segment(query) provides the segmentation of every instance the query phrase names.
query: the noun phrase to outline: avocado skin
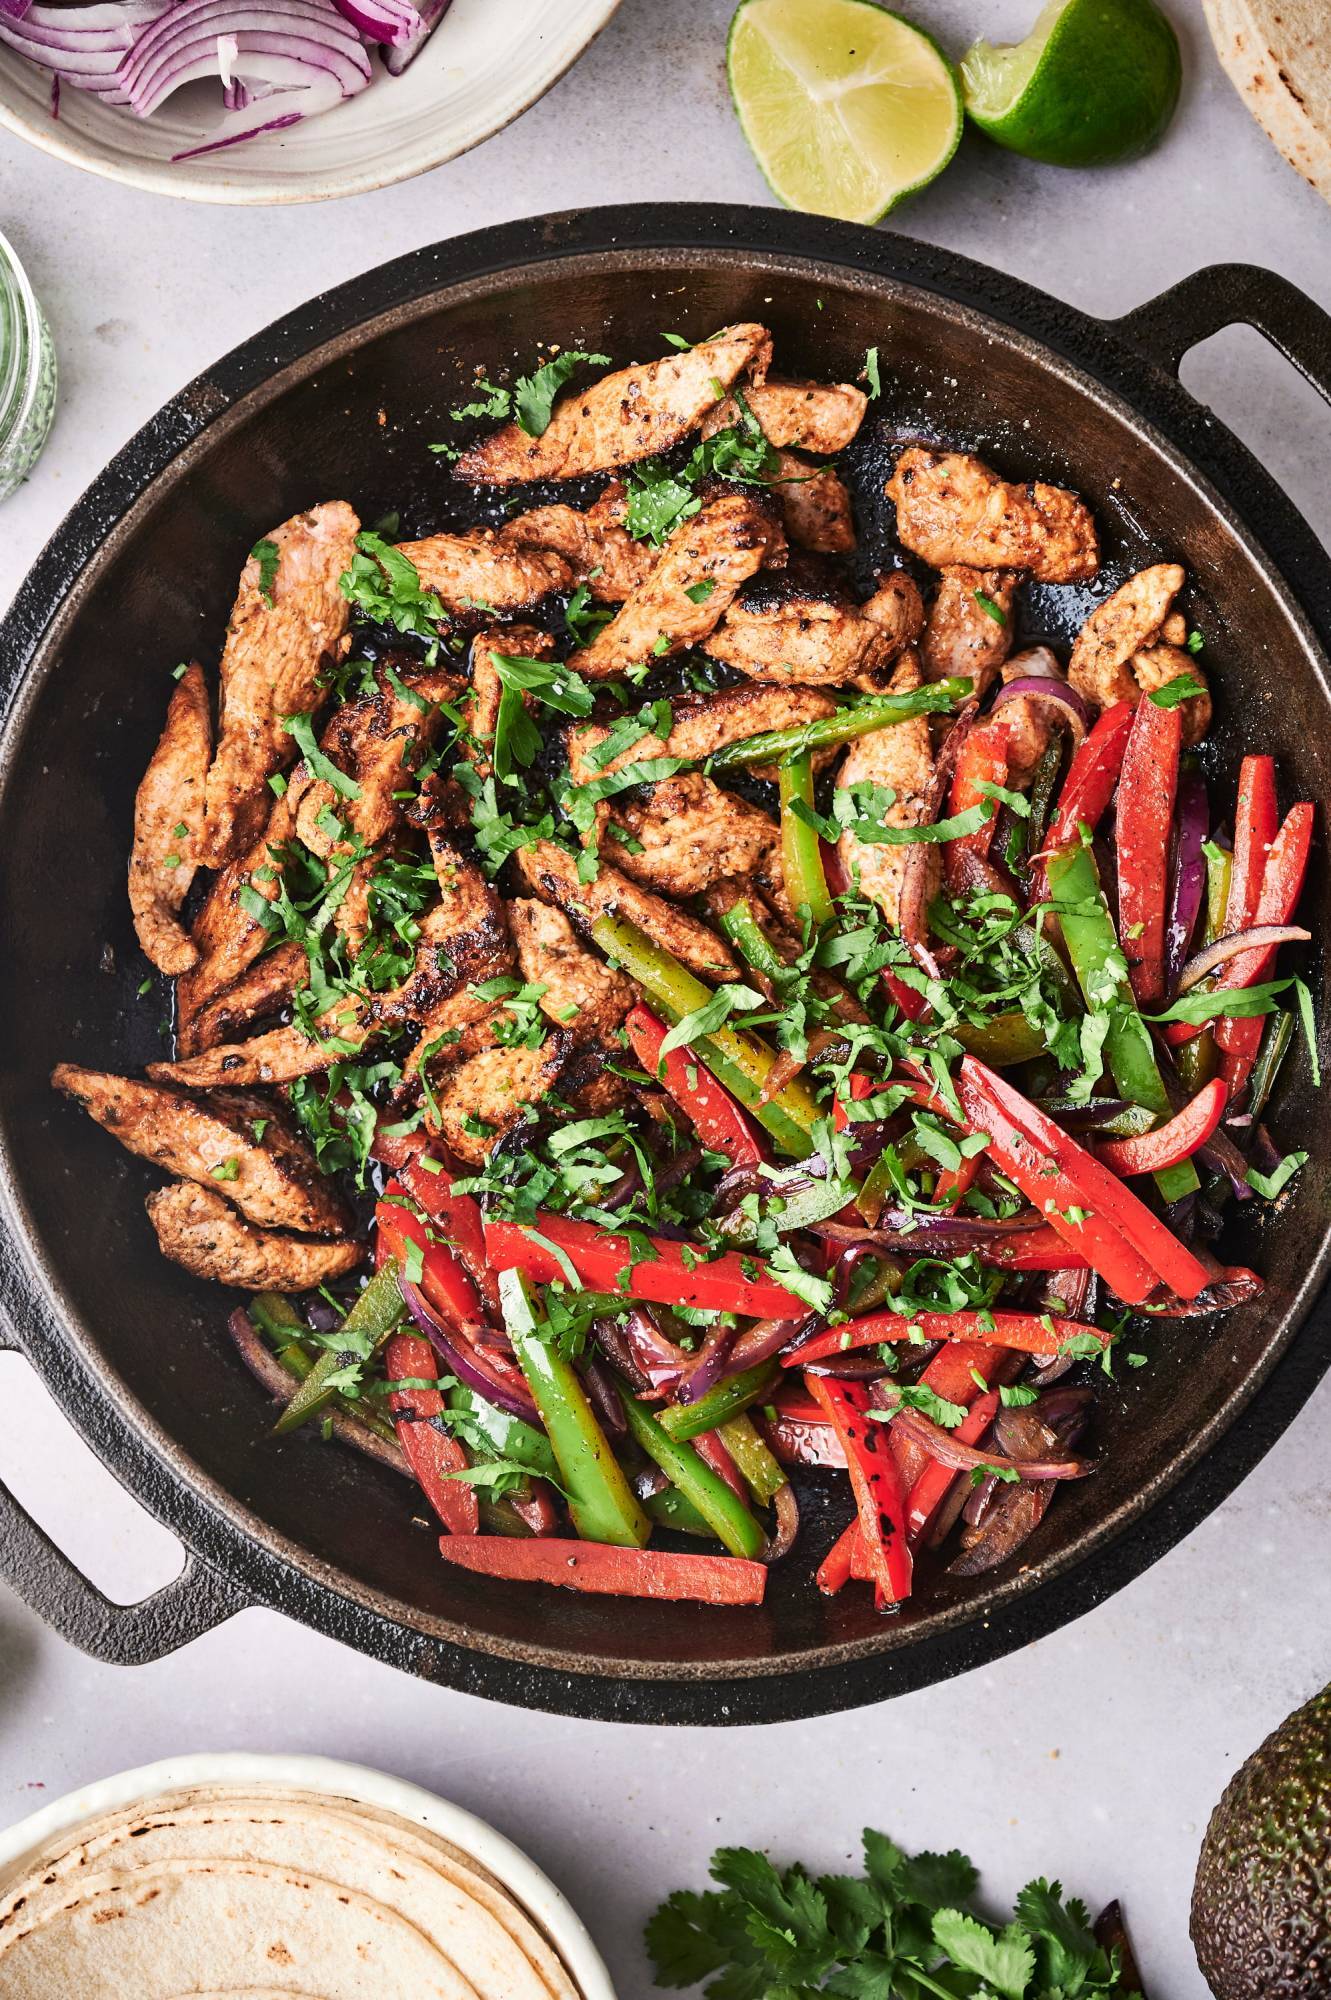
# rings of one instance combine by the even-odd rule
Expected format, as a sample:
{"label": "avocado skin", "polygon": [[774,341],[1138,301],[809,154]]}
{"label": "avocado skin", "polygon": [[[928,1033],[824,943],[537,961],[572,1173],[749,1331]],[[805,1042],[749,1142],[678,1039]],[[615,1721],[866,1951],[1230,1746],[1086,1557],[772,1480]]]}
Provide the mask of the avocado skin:
{"label": "avocado skin", "polygon": [[1190,1931],[1201,1971],[1219,2000],[1326,2000],[1331,1993],[1331,1687],[1327,1687],[1276,1729],[1237,1772],[1212,1815],[1200,1854],[1191,1910]]}

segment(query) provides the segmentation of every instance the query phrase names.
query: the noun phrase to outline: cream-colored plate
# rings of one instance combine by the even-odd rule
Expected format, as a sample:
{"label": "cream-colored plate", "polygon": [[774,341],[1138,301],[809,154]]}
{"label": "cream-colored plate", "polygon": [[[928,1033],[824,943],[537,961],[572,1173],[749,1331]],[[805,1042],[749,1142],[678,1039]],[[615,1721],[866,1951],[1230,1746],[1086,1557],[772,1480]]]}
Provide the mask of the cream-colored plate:
{"label": "cream-colored plate", "polygon": [[417,1786],[365,1767],[321,1757],[237,1753],[187,1755],[123,1772],[67,1794],[0,1835],[0,1880],[18,1871],[55,1840],[102,1814],[187,1787],[269,1785],[336,1798],[351,1798],[423,1826],[456,1846],[502,1883],[553,1944],[585,2000],[617,2000],[609,1974],[587,1930],[566,1898],[519,1848],[479,1818]]}
{"label": "cream-colored plate", "polygon": [[274,204],[325,199],[373,190],[430,170],[494,134],[532,105],[570,66],[615,12],[620,0],[455,0],[416,61],[399,77],[387,76],[377,55],[374,81],[356,97],[291,129],[173,164],[173,155],[198,143],[221,102],[219,85],[187,85],[148,120],[74,89],[62,88],[58,120],[51,117],[51,76],[6,46],[0,46],[0,123],[63,160],[132,186],[200,201],[239,204]]}

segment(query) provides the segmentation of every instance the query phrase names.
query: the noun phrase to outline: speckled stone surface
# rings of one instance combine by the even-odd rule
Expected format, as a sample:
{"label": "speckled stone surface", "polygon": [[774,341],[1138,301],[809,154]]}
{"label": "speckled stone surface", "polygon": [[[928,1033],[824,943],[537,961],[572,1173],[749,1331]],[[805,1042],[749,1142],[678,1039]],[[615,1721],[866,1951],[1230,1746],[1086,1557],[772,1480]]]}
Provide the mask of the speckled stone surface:
{"label": "speckled stone surface", "polygon": [[[530,1850],[581,1906],[627,2000],[648,1992],[638,1928],[659,1892],[701,1878],[716,1841],[762,1841],[826,1867],[848,1858],[866,1818],[908,1844],[968,1847],[994,1893],[1008,1895],[1032,1872],[1055,1873],[1089,1901],[1123,1898],[1152,2000],[1206,2000],[1185,1930],[1192,1871],[1207,1815],[1239,1762],[1273,1725],[1331,1675],[1331,1575],[1325,1557],[1331,1489],[1324,1447],[1330,1386],[1226,1506],[1174,1553],[1110,1602],[1058,1635],[971,1676],[876,1710],[764,1730],[640,1732],[499,1709],[410,1682],[266,1613],[248,1613],[173,1658],[137,1672],[98,1667],[67,1648],[12,1599],[0,1595],[0,1825],[86,1779],[170,1753],[210,1748],[322,1751],[376,1764],[429,1785],[489,1818]],[[626,0],[616,20],[574,71],[534,110],[489,145],[417,182],[331,207],[261,212],[179,206],[99,182],[0,136],[0,221],[24,258],[51,320],[63,375],[58,423],[34,478],[0,513],[0,595],[5,601],[55,523],[104,461],[167,396],[223,350],[311,294],[419,243],[541,209],[636,199],[768,200],[730,114],[721,64],[727,0]],[[1082,177],[1028,165],[968,138],[948,176],[896,219],[896,226],[1024,277],[1092,312],[1116,316],[1203,264],[1244,259],[1277,268],[1331,307],[1331,214],[1270,149],[1219,71],[1194,7],[1172,0],[1189,58],[1185,102],[1163,149],[1128,168]],[[0,1474],[110,1594],[128,1601],[175,1572],[177,1551],[88,1457],[15,1357],[0,1355]],[[1324,537],[1331,535],[1330,410],[1252,333],[1223,334],[1185,362],[1184,380],[1268,460]],[[1021,32],[1035,0],[916,0],[916,12],[956,51],[976,29]]]}

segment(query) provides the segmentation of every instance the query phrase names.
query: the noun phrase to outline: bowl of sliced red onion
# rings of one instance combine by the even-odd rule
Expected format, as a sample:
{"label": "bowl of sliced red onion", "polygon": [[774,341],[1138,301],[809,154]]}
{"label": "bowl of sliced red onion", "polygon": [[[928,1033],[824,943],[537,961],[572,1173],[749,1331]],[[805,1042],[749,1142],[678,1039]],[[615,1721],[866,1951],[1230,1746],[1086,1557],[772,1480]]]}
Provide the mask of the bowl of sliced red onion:
{"label": "bowl of sliced red onion", "polygon": [[197,200],[246,204],[315,200],[373,190],[432,168],[490,136],[523,112],[566,70],[614,13],[619,0],[0,0],[0,123],[60,158],[127,184]]}

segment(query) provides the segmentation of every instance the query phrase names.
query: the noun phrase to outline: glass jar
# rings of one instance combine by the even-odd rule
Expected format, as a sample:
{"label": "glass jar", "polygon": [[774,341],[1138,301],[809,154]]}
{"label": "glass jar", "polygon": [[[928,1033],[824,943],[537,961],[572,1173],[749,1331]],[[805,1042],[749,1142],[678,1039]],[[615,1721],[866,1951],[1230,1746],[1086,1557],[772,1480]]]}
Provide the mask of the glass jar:
{"label": "glass jar", "polygon": [[57,387],[56,355],[45,318],[28,279],[8,240],[0,233],[0,500],[8,497],[30,473],[46,441],[55,411]]}

